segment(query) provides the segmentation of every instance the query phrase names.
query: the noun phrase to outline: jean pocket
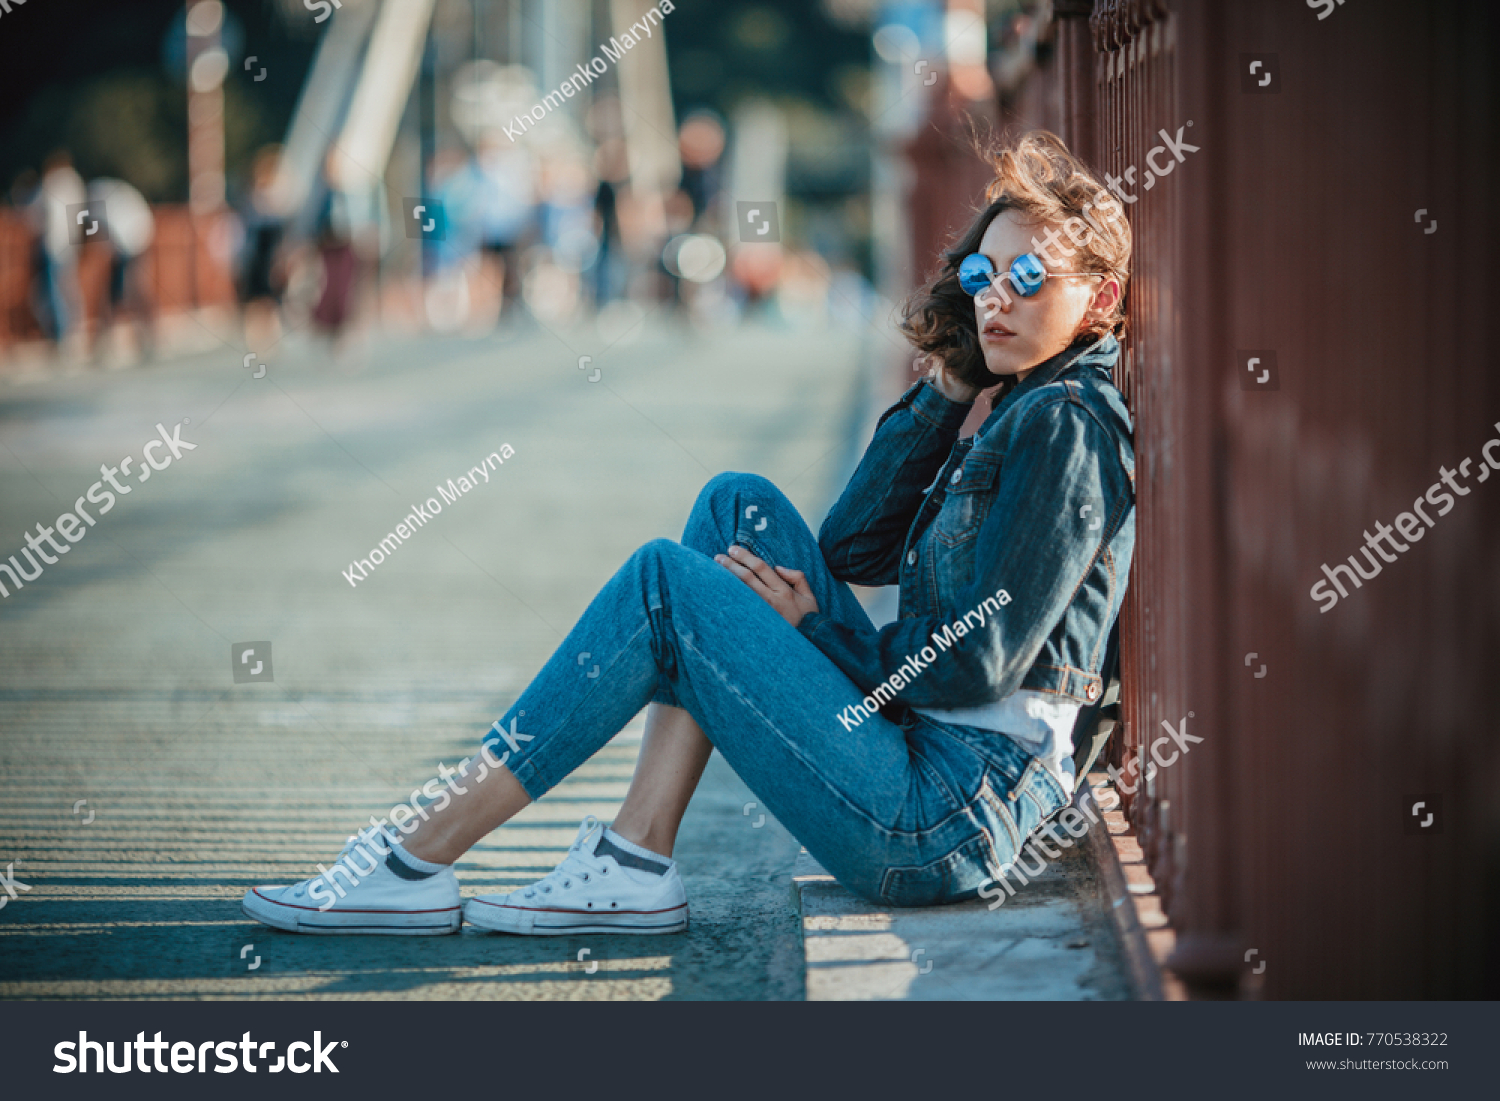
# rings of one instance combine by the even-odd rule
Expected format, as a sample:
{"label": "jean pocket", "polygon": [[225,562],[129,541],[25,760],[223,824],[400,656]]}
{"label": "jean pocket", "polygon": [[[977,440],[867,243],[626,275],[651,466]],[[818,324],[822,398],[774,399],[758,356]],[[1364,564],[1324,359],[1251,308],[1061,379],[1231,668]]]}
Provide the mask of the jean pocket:
{"label": "jean pocket", "polygon": [[922,865],[888,867],[882,877],[880,892],[881,899],[892,906],[915,907],[940,904],[974,894],[971,880],[973,868],[985,868],[992,861],[992,848],[988,839],[981,835],[972,838],[943,857]]}
{"label": "jean pocket", "polygon": [[1016,784],[1007,792],[994,799],[1014,829],[1013,852],[1019,850],[1027,837],[1048,819],[1067,805],[1069,801],[1060,783],[1038,760],[1031,759]]}

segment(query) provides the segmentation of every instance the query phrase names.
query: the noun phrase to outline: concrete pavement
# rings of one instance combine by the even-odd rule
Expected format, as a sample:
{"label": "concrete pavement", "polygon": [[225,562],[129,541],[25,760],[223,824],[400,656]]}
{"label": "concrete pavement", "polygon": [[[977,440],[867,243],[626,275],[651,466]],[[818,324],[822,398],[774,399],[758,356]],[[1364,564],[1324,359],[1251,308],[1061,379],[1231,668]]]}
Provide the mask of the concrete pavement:
{"label": "concrete pavement", "polygon": [[[1073,850],[997,912],[982,904],[891,912],[861,902],[825,877],[716,754],[684,822],[678,852],[693,911],[688,932],[661,938],[508,938],[474,932],[436,939],[292,937],[247,921],[237,904],[248,885],[301,879],[336,854],[348,834],[469,753],[619,564],[646,539],[677,535],[701,484],[722,469],[753,470],[774,479],[815,524],[874,423],[886,345],[866,332],[678,331],[655,318],[637,339],[608,347],[584,330],[482,340],[382,337],[360,358],[332,361],[323,347],[290,339],[255,380],[232,348],[134,371],[0,375],[0,531],[13,532],[5,557],[38,522],[50,525],[126,454],[135,456],[123,494],[76,545],[0,604],[0,868],[25,887],[0,910],[0,998],[855,999],[1130,997],[1130,986],[1084,849]],[[586,813],[611,818],[633,772],[640,718],[574,776],[480,844],[457,866],[466,894],[509,889],[551,870]],[[360,578],[344,576],[417,504],[506,444],[514,453]],[[184,443],[173,461],[138,481],[143,445],[173,431]],[[231,647],[254,644],[273,680],[235,683]],[[894,610],[877,595],[871,609],[878,623]]]}
{"label": "concrete pavement", "polygon": [[995,886],[985,898],[943,907],[904,909],[874,906],[845,891],[804,851],[795,868],[793,887],[803,924],[807,1000],[1091,1001],[1128,999],[1134,996],[1123,960],[1118,935],[1102,903],[1096,863],[1087,847],[1068,848],[1027,884],[1012,876],[1013,896]]}
{"label": "concrete pavement", "polygon": [[[753,797],[717,757],[687,817],[679,849],[693,906],[691,930],[674,937],[520,939],[475,934],[429,939],[292,937],[247,922],[237,908],[246,886],[305,877],[372,813],[385,814],[445,762],[456,764],[545,659],[602,582],[644,540],[677,534],[703,481],[724,468],[771,476],[815,522],[844,460],[848,411],[864,360],[858,333],[737,330],[706,337],[654,322],[637,341],[606,348],[583,332],[539,332],[508,341],[382,337],[359,369],[333,364],[320,346],[288,341],[255,380],[232,349],[132,371],[51,373],[0,378],[6,556],[39,521],[49,525],[122,457],[173,426],[196,447],[130,488],[69,552],[0,604],[0,865],[29,887],[0,912],[0,996],[84,998],[800,998],[803,989],[801,935],[786,898],[797,845],[774,823],[741,813]],[[551,869],[586,813],[610,817],[625,792],[640,732],[638,720],[583,770],[472,851],[457,869],[467,893],[520,885]],[[417,503],[506,443],[516,453],[352,587],[341,572],[371,549]],[[272,682],[233,683],[231,645],[269,641]]]}

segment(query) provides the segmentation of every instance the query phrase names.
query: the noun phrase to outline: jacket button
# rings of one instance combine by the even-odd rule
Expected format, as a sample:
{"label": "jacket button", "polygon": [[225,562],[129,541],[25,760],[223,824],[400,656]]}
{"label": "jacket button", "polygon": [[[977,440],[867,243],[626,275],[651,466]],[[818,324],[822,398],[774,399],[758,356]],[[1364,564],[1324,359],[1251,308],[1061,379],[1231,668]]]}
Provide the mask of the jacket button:
{"label": "jacket button", "polygon": [[907,560],[908,565],[914,565],[917,559],[917,554],[915,550],[912,550],[908,553]]}
{"label": "jacket button", "polygon": [[1100,686],[1096,683],[1090,683],[1087,687],[1085,691],[1086,698],[1090,701],[1096,700],[1100,696],[1101,692]]}
{"label": "jacket button", "polygon": [[962,477],[963,470],[961,466],[953,472],[950,481],[951,484],[955,485],[959,483]]}

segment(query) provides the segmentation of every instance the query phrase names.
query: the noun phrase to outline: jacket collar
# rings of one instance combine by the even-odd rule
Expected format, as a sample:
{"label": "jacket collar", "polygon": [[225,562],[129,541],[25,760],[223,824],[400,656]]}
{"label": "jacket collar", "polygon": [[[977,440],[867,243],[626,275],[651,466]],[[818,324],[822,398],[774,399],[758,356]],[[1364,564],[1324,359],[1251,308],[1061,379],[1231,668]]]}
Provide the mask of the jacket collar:
{"label": "jacket collar", "polygon": [[1103,372],[1106,378],[1118,360],[1120,352],[1119,342],[1112,332],[1100,338],[1076,342],[1036,367],[998,403],[977,431],[976,436],[990,427],[1022,396],[1054,381],[1066,371],[1075,366],[1095,369]]}

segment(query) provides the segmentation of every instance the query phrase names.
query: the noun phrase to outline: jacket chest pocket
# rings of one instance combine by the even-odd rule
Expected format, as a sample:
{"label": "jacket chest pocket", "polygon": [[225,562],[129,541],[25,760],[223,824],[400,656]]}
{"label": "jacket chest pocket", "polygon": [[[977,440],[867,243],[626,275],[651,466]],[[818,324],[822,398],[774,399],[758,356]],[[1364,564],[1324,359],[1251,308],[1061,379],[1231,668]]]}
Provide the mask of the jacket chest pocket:
{"label": "jacket chest pocket", "polygon": [[999,457],[971,451],[964,461],[947,476],[947,484],[941,487],[946,496],[933,525],[933,536],[940,546],[951,549],[973,542],[983,524],[993,502],[1000,466]]}

